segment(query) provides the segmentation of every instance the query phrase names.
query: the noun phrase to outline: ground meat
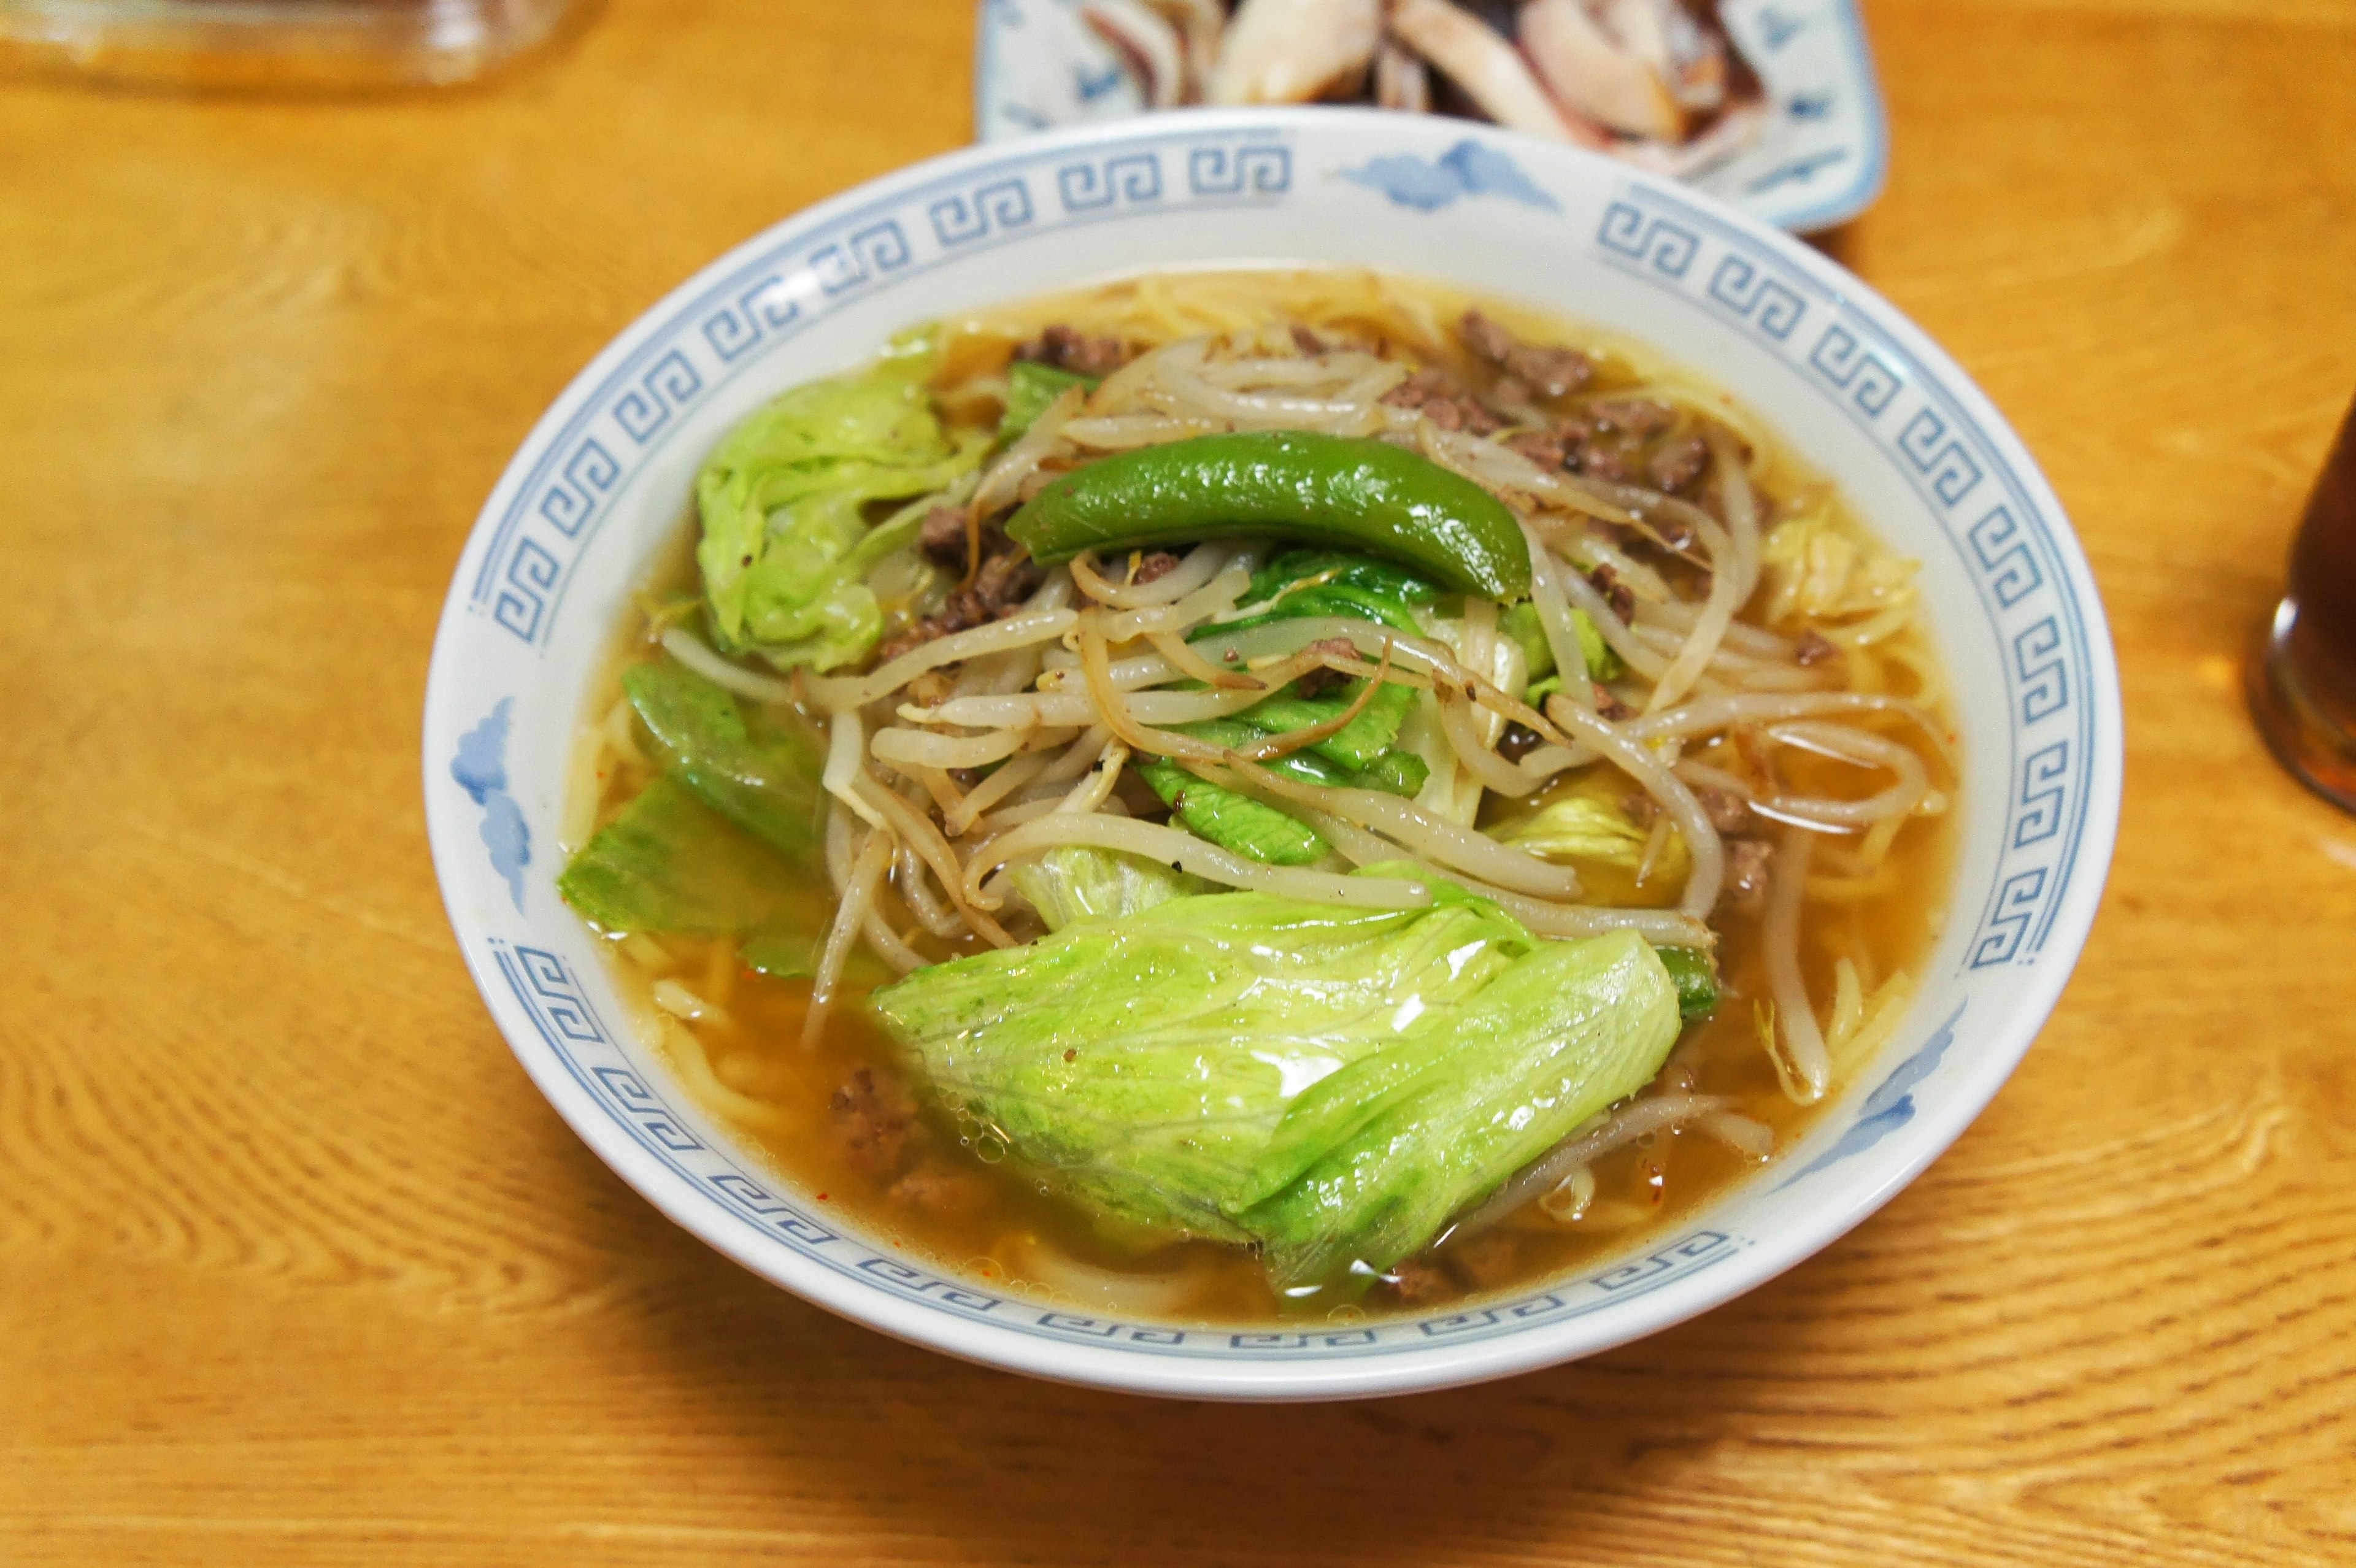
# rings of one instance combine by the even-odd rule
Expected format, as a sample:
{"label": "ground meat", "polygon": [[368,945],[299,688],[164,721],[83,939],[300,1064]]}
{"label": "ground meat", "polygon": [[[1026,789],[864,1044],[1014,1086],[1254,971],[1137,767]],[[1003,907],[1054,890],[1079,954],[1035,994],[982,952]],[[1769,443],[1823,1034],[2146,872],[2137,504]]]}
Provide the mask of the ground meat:
{"label": "ground meat", "polygon": [[[955,591],[938,611],[885,640],[877,650],[877,664],[885,663],[925,643],[978,626],[1015,613],[1044,579],[1043,571],[1030,560],[1023,547],[1011,540],[993,524],[982,533],[984,559],[971,583]],[[954,563],[962,566],[965,555],[961,537]]]}
{"label": "ground meat", "polygon": [[[1297,694],[1304,698],[1314,698],[1354,678],[1344,672],[1321,667],[1309,669],[1293,683]],[[1337,657],[1354,659],[1358,657],[1357,648],[1348,638],[1336,636],[1312,643],[1301,650],[1306,654],[1324,654]]]}
{"label": "ground meat", "polygon": [[1131,586],[1150,583],[1175,570],[1181,563],[1181,557],[1167,551],[1154,551],[1144,556],[1140,561],[1137,569],[1130,580]]}
{"label": "ground meat", "polygon": [[1382,1278],[1385,1290],[1395,1301],[1404,1305],[1422,1305],[1444,1300],[1460,1293],[1459,1288],[1442,1268],[1430,1262],[1410,1258],[1398,1263]]}
{"label": "ground meat", "polygon": [[1564,467],[1568,448],[1557,434],[1537,431],[1523,431],[1506,438],[1503,444],[1543,469],[1553,470]]}
{"label": "ground meat", "polygon": [[1804,667],[1811,667],[1841,657],[1841,651],[1838,646],[1814,629],[1803,634],[1794,645],[1794,656],[1795,662]]}
{"label": "ground meat", "polygon": [[1633,484],[1640,475],[1641,449],[1633,443],[1601,436],[1590,436],[1571,453],[1567,465],[1577,473],[1616,484]]}
{"label": "ground meat", "polygon": [[1637,827],[1649,829],[1663,809],[1653,796],[1642,791],[1634,791],[1628,795],[1622,803],[1622,809]]}
{"label": "ground meat", "polygon": [[1442,368],[1428,368],[1419,371],[1384,396],[1381,400],[1387,405],[1418,410],[1439,429],[1487,435],[1512,422],[1483,404],[1462,381]]}
{"label": "ground meat", "polygon": [[952,594],[940,610],[888,638],[877,648],[876,664],[887,663],[926,643],[988,623],[991,617],[972,589],[963,589]]}
{"label": "ground meat", "polygon": [[1128,349],[1117,337],[1087,335],[1067,325],[1057,324],[1046,327],[1039,338],[1018,348],[1014,357],[1087,376],[1103,377],[1120,368],[1130,357]]}
{"label": "ground meat", "polygon": [[1621,699],[1600,682],[1590,682],[1598,716],[1609,721],[1621,721],[1634,718],[1638,710]]}
{"label": "ground meat", "polygon": [[1290,326],[1290,336],[1295,345],[1304,355],[1316,356],[1328,352],[1328,347],[1318,336],[1304,325],[1296,323]]}
{"label": "ground meat", "polygon": [[1496,748],[1497,753],[1509,763],[1517,763],[1539,747],[1543,740],[1537,731],[1516,721],[1509,721]]}
{"label": "ground meat", "polygon": [[1693,790],[1697,799],[1715,828],[1722,835],[1738,833],[1751,826],[1752,816],[1749,804],[1740,795],[1730,790],[1708,784],[1696,784]]}
{"label": "ground meat", "polygon": [[967,512],[963,507],[944,506],[936,507],[926,515],[920,530],[920,547],[926,556],[942,565],[962,571],[968,559],[969,535]]}
{"label": "ground meat", "polygon": [[1476,1290],[1502,1284],[1518,1271],[1520,1248],[1518,1239],[1506,1232],[1494,1231],[1450,1249],[1450,1268]]}
{"label": "ground meat", "polygon": [[1041,586],[1044,575],[1021,545],[1011,545],[1001,553],[987,555],[976,577],[972,591],[979,595],[984,608],[995,618],[1017,607]]}
{"label": "ground meat", "polygon": [[1619,619],[1623,622],[1631,621],[1634,613],[1635,602],[1633,591],[1621,581],[1612,566],[1606,563],[1597,565],[1587,573],[1588,580]]}
{"label": "ground meat", "polygon": [[1458,335],[1468,349],[1505,375],[1522,383],[1526,389],[1547,399],[1560,399],[1583,388],[1593,377],[1593,364],[1587,356],[1575,349],[1543,347],[1524,342],[1477,309],[1468,310],[1459,322]]}
{"label": "ground meat", "polygon": [[1665,432],[1676,421],[1676,411],[1668,406],[1650,399],[1628,399],[1603,400],[1587,405],[1585,412],[1597,434],[1620,433],[1645,441]]}
{"label": "ground meat", "polygon": [[915,1106],[900,1085],[880,1078],[872,1068],[861,1067],[831,1096],[829,1104],[838,1140],[845,1159],[856,1168],[875,1177],[890,1176],[903,1166],[916,1128]]}
{"label": "ground meat", "polygon": [[1725,841],[1726,876],[1721,899],[1743,912],[1755,914],[1762,908],[1768,889],[1774,847],[1764,839],[1737,838]]}
{"label": "ground meat", "polygon": [[1664,443],[1654,451],[1647,464],[1647,471],[1656,487],[1665,492],[1675,493],[1686,490],[1698,480],[1709,463],[1709,447],[1699,435],[1688,434]]}
{"label": "ground meat", "polygon": [[986,1204],[991,1195],[986,1179],[972,1172],[954,1169],[934,1163],[922,1164],[893,1184],[888,1194],[892,1200],[937,1215],[954,1216],[972,1212]]}

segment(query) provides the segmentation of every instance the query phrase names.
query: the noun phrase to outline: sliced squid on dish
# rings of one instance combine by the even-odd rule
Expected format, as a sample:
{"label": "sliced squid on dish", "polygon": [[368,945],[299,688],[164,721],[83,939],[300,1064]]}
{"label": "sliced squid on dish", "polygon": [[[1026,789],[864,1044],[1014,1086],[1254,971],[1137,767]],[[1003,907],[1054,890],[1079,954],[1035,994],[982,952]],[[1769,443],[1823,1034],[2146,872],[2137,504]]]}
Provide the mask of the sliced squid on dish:
{"label": "sliced squid on dish", "polygon": [[1729,109],[1700,133],[1683,143],[1645,141],[1624,144],[1614,150],[1617,156],[1634,166],[1672,178],[1689,179],[1742,152],[1756,140],[1767,123],[1768,112],[1765,104],[1753,101]]}
{"label": "sliced squid on dish", "polygon": [[1208,95],[1210,76],[1216,61],[1227,20],[1226,12],[1220,0],[1144,0],[1144,4],[1178,29],[1183,47],[1185,81],[1181,101],[1200,104]]}
{"label": "sliced squid on dish", "polygon": [[[1539,77],[1561,103],[1623,133],[1668,141],[1679,140],[1685,130],[1685,113],[1653,62],[1610,35],[1582,0],[1530,0],[1521,10],[1517,26],[1521,45]],[[1643,10],[1640,4],[1616,5],[1619,10]]]}
{"label": "sliced squid on dish", "polygon": [[1160,12],[1141,0],[1084,0],[1078,10],[1083,20],[1121,57],[1139,86],[1149,109],[1174,108],[1186,101],[1187,70],[1185,48],[1178,28]]}
{"label": "sliced squid on dish", "polygon": [[1429,70],[1421,59],[1395,43],[1386,42],[1376,55],[1375,69],[1376,101],[1378,107],[1388,110],[1419,112],[1429,112],[1431,106]]}
{"label": "sliced squid on dish", "polygon": [[1245,0],[1227,24],[1210,83],[1209,101],[1220,104],[1304,102],[1364,76],[1382,40],[1383,0]]}
{"label": "sliced squid on dish", "polygon": [[1081,0],[1077,14],[1115,50],[1149,108],[1353,99],[1393,110],[1429,112],[1434,108],[1433,69],[1447,77],[1480,113],[1512,130],[1608,152],[1650,170],[1687,178],[1751,144],[1767,121],[1766,111],[1713,15],[1689,8],[1689,0],[1242,0],[1230,11],[1226,0]]}
{"label": "sliced squid on dish", "polygon": [[1397,0],[1390,17],[1394,35],[1456,83],[1482,111],[1502,126],[1547,139],[1598,148],[1607,145],[1609,137],[1581,112],[1567,109],[1542,86],[1518,50],[1494,29],[1447,0]]}
{"label": "sliced squid on dish", "polygon": [[1722,37],[1698,23],[1679,0],[1601,0],[1596,15],[1604,32],[1624,50],[1653,70],[1682,109],[1698,113],[1716,109],[1723,102],[1727,85],[1727,60]]}

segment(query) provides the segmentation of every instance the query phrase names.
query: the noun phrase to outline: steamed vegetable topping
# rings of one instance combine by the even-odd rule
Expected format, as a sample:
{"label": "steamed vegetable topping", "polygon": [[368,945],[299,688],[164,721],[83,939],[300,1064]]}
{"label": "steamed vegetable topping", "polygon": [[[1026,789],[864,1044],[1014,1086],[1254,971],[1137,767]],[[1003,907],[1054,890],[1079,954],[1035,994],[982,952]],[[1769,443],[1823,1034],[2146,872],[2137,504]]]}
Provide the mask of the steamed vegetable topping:
{"label": "steamed vegetable topping", "polygon": [[1507,601],[1527,593],[1530,575],[1527,548],[1510,510],[1480,485],[1422,457],[1381,441],[1289,431],[1262,431],[1196,437],[1110,456],[1057,479],[1015,513],[1006,530],[1043,562],[1061,561],[1079,553],[1251,534],[1370,550],[1419,569],[1455,590]]}
{"label": "steamed vegetable topping", "polygon": [[1248,1275],[1247,1316],[1376,1299],[1402,1307],[1536,1278],[1662,1212],[1669,1170],[1736,1169],[1777,1147],[1760,1100],[1810,1104],[1858,1072],[1905,1014],[1910,984],[1868,922],[1926,862],[1905,834],[1947,805],[1936,668],[1914,627],[1914,581],[1717,396],[1370,275],[1295,282],[1281,311],[1255,275],[1108,284],[1081,323],[978,317],[898,339],[873,367],[786,390],[729,432],[698,474],[696,581],[654,584],[613,706],[588,725],[561,894],[648,976],[640,992],[696,1092],[748,1124],[791,1129],[785,1158],[829,1147],[828,1186],[890,1207],[885,1223],[951,1260],[986,1252],[1014,1286],[1183,1317],[1196,1264]]}
{"label": "steamed vegetable topping", "polygon": [[945,433],[919,381],[899,362],[866,376],[809,383],[779,397],[733,431],[707,462],[696,483],[703,538],[698,550],[713,638],[723,651],[755,653],[780,668],[805,665],[821,671],[856,661],[870,652],[882,636],[882,610],[864,577],[884,560],[915,542],[922,508],[898,511],[875,527],[868,512],[876,504],[931,496],[976,466],[988,443],[985,437]]}
{"label": "steamed vegetable topping", "polygon": [[756,709],[749,719],[736,697],[672,662],[634,665],[622,676],[625,694],[663,771],[575,855],[559,880],[559,893],[585,917],[614,933],[662,932],[754,938],[745,962],[763,972],[809,974],[812,947],[825,918],[810,882],[819,862],[822,821],[818,751],[798,720]]}
{"label": "steamed vegetable topping", "polygon": [[1441,883],[1426,909],[1375,912],[1244,892],[1175,897],[1132,913],[1078,922],[1030,944],[932,965],[875,993],[872,1004],[935,1083],[1081,1199],[1116,1219],[1259,1245],[1280,1286],[1316,1282],[1355,1261],[1378,1270],[1425,1243],[1444,1221],[1594,1113],[1650,1080],[1678,1033],[1677,989],[1650,947],[1629,933],[1572,943],[1540,941],[1491,903]]}
{"label": "steamed vegetable topping", "polygon": [[819,784],[820,757],[815,739],[798,721],[755,709],[750,719],[737,698],[673,662],[636,665],[623,676],[623,688],[666,769],[703,802],[807,870],[816,867],[823,827],[824,795]]}
{"label": "steamed vegetable topping", "polygon": [[571,859],[559,881],[559,891],[581,914],[611,931],[741,935],[763,931],[796,903],[790,868],[772,850],[701,804],[687,787],[671,777],[658,777]]}

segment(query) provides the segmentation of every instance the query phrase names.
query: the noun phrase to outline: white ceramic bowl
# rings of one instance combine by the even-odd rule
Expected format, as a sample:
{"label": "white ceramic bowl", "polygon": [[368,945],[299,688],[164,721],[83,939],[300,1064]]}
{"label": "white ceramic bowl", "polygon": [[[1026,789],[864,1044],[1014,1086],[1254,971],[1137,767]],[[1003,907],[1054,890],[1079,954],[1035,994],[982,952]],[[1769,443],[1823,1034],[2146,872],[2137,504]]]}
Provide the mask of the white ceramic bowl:
{"label": "white ceramic bowl", "polygon": [[[1335,112],[1258,111],[1160,116],[958,153],[883,178],[789,219],[716,261],[626,330],[558,399],[501,477],[466,549],[438,630],[424,717],[424,786],[434,860],[456,935],[491,1011],[533,1081],[598,1155],[669,1216],[746,1267],[829,1308],[908,1340],[1021,1372],[1142,1392],[1232,1399],[1336,1398],[1465,1383],[1590,1354],[1701,1313],[1798,1263],[1869,1215],[1948,1146],[2004,1083],[2056,1000],[2092,920],[2113,846],[2120,784],[2120,707],[2107,628],[2083,559],[2052,493],[2006,422],[1943,351],[1857,280],[1806,247],[1690,192],[1590,156],[1442,120]],[[1709,375],[1779,426],[1897,549],[1921,560],[1928,616],[1960,698],[1964,826],[1951,915],[1905,1027],[1798,1144],[1691,1221],[1606,1266],[1439,1317],[1231,1330],[1122,1322],[1030,1301],[879,1249],[740,1150],[632,1037],[589,936],[554,893],[565,758],[593,670],[651,552],[676,528],[700,458],[734,421],[784,387],[860,362],[903,325],[1127,271],[1245,261],[1363,263],[1517,298],[1628,334]]]}

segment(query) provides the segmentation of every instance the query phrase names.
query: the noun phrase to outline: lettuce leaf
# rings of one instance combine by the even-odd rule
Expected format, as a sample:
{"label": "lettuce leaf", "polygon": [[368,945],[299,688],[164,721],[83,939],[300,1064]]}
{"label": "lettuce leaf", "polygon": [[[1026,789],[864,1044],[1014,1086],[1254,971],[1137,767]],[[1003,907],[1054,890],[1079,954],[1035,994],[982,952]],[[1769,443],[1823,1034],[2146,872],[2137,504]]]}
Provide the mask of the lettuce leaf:
{"label": "lettuce leaf", "polygon": [[[1508,606],[1500,618],[1500,629],[1518,642],[1525,655],[1526,673],[1535,688],[1547,677],[1553,677],[1557,684],[1547,689],[1558,689],[1560,674],[1533,603],[1526,600]],[[1625,674],[1625,667],[1585,611],[1574,607],[1569,611],[1588,677],[1594,681],[1612,681]]]}
{"label": "lettuce leaf", "polygon": [[1002,444],[1018,440],[1065,391],[1075,385],[1092,389],[1098,384],[1098,379],[1031,361],[1015,360],[1008,366],[1009,390],[998,432],[998,441]]}
{"label": "lettuce leaf", "polygon": [[789,390],[736,426],[706,461],[695,486],[703,535],[697,551],[711,631],[723,652],[755,652],[780,667],[831,668],[862,658],[881,636],[882,611],[863,577],[884,556],[907,544],[921,511],[902,513],[894,530],[872,530],[867,509],[875,503],[925,496],[943,489],[979,464],[988,439],[976,435],[953,441],[942,429],[916,375],[926,362],[922,355],[905,354],[865,375],[811,382]]}
{"label": "lettuce leaf", "polygon": [[1625,933],[1579,943],[1541,942],[1489,901],[1440,883],[1427,909],[1375,912],[1238,891],[1173,898],[1134,913],[1077,922],[1028,946],[994,951],[922,969],[873,994],[871,1006],[937,1087],[999,1128],[1021,1156],[1061,1179],[1082,1202],[1111,1219],[1261,1245],[1279,1285],[1326,1279],[1355,1260],[1380,1268],[1423,1245],[1442,1223],[1587,1117],[1650,1080],[1676,1040],[1677,992],[1650,947]]}
{"label": "lettuce leaf", "polygon": [[1262,863],[1281,866],[1305,866],[1322,859],[1331,849],[1327,840],[1312,827],[1284,811],[1222,784],[1204,779],[1176,762],[1152,758],[1134,763],[1135,772],[1172,810],[1177,820],[1199,837]]}
{"label": "lettuce leaf", "polygon": [[749,718],[734,695],[668,658],[632,667],[622,676],[624,688],[666,770],[708,805],[807,870],[819,864],[826,799],[820,781],[824,755],[815,734],[792,718],[779,720],[756,708]]}
{"label": "lettuce leaf", "polygon": [[1571,794],[1556,799],[1527,818],[1497,828],[1495,837],[1533,855],[1560,862],[1599,861],[1633,868],[1640,863],[1649,837],[1649,828],[1638,826],[1622,809],[1591,795]]}
{"label": "lettuce leaf", "polygon": [[659,775],[572,859],[558,880],[559,894],[581,914],[611,933],[651,932],[695,935],[736,935],[766,929],[787,916],[795,901],[792,870],[776,852],[705,805],[678,779]]}
{"label": "lettuce leaf", "polygon": [[1052,933],[1079,920],[1109,918],[1136,912],[1178,896],[1204,892],[1210,885],[1201,879],[1131,854],[1081,846],[1064,846],[1008,868],[1013,882]]}

